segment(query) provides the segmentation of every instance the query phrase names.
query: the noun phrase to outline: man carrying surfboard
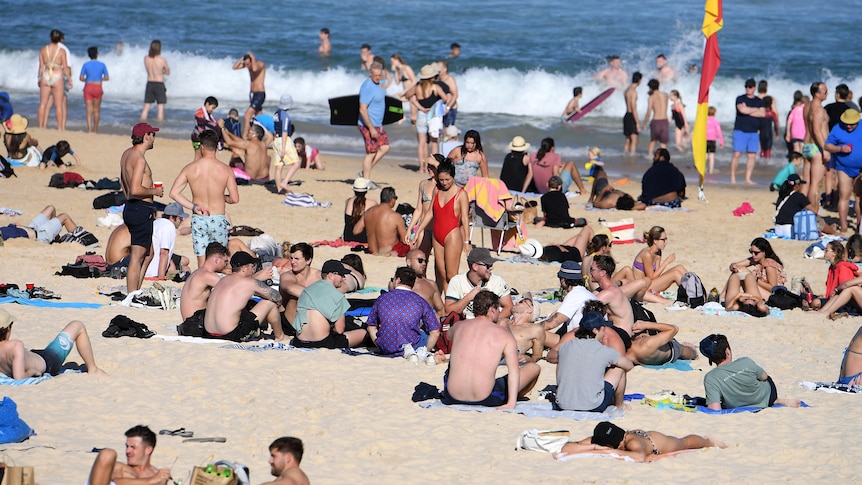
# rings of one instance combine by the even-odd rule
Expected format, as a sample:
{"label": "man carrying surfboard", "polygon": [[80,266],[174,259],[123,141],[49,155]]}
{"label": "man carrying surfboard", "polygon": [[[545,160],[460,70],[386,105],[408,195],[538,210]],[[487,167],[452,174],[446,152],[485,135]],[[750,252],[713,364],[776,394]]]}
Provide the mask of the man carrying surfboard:
{"label": "man carrying surfboard", "polygon": [[360,89],[359,96],[359,113],[358,128],[364,139],[366,154],[363,160],[363,166],[362,177],[371,180],[371,169],[389,152],[390,146],[388,137],[383,126],[383,121],[385,110],[385,90],[379,85],[383,75],[383,66],[378,63],[372,63],[369,72],[369,78],[365,80]]}

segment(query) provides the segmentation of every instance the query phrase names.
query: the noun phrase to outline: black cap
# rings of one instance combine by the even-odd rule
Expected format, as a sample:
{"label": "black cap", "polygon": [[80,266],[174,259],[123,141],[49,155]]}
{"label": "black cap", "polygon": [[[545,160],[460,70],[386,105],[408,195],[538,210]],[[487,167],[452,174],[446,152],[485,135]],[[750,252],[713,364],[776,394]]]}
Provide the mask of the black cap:
{"label": "black cap", "polygon": [[323,265],[321,271],[323,274],[334,273],[339,274],[343,276],[351,273],[340,261],[336,260],[327,260]]}
{"label": "black cap", "polygon": [[259,261],[259,259],[254,257],[248,253],[244,251],[239,251],[233,255],[230,262],[232,268],[235,268],[247,265],[248,264],[257,264]]}
{"label": "black cap", "polygon": [[591,443],[616,449],[625,436],[625,432],[622,428],[607,421],[604,421],[596,425],[591,439]]}

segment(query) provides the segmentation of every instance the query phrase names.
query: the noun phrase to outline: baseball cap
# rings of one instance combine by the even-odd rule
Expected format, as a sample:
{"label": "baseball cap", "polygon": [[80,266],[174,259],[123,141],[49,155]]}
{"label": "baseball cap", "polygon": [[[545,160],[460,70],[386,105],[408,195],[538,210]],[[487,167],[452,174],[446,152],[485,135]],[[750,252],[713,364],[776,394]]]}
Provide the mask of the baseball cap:
{"label": "baseball cap", "polygon": [[616,449],[625,436],[625,430],[618,426],[607,421],[603,421],[596,425],[591,440],[591,444],[595,444]]}
{"label": "baseball cap", "polygon": [[719,334],[711,334],[700,341],[699,347],[701,354],[707,358],[710,364],[714,363],[712,359],[714,353],[718,343],[722,339],[726,340],[726,336]]}
{"label": "baseball cap", "polygon": [[467,259],[468,264],[475,263],[483,263],[487,265],[492,265],[496,262],[501,260],[493,257],[490,252],[488,248],[474,248],[469,252]]}
{"label": "baseball cap", "polygon": [[154,127],[144,122],[142,122],[137,124],[133,127],[132,136],[140,138],[144,136],[149,133],[154,133],[159,131],[159,128]]}
{"label": "baseball cap", "polygon": [[582,270],[581,264],[575,261],[564,261],[561,268],[556,275],[560,278],[563,278],[573,280],[583,279]]}
{"label": "baseball cap", "polygon": [[787,181],[789,185],[794,186],[807,183],[806,182],[806,181],[801,179],[801,177],[797,174],[792,174],[788,176]]}
{"label": "baseball cap", "polygon": [[250,264],[256,264],[259,262],[258,258],[253,257],[252,255],[244,251],[237,251],[231,258],[230,263],[232,268],[236,268]]}
{"label": "baseball cap", "polygon": [[166,206],[163,212],[164,215],[173,216],[177,216],[183,218],[189,217],[189,214],[185,212],[183,207],[177,202],[172,202]]}
{"label": "baseball cap", "polygon": [[601,313],[592,311],[594,312],[588,312],[584,314],[580,322],[580,327],[589,330],[594,330],[599,328],[603,326],[611,326],[611,323],[607,320],[604,317]]}
{"label": "baseball cap", "polygon": [[8,328],[12,324],[14,320],[11,314],[9,314],[5,309],[0,309],[0,329]]}
{"label": "baseball cap", "polygon": [[351,271],[344,266],[340,261],[336,260],[327,260],[323,265],[321,271],[323,273],[334,273],[339,274],[343,276],[351,273]]}

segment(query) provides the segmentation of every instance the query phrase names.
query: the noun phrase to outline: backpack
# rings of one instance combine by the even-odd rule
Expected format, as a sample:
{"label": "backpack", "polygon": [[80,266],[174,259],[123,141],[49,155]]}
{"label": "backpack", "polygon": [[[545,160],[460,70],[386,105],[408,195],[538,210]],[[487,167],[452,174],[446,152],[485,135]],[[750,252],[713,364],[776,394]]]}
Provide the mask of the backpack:
{"label": "backpack", "polygon": [[91,268],[94,268],[100,272],[106,271],[108,266],[104,257],[93,252],[87,252],[83,255],[79,255],[76,259],[75,264],[84,264]]}
{"label": "backpack", "polygon": [[441,324],[440,334],[436,346],[438,350],[442,350],[446,354],[451,353],[451,342],[448,337],[447,332],[452,325],[454,325],[465,318],[462,314],[455,312],[451,312],[441,321],[442,325]]}
{"label": "backpack", "polygon": [[792,239],[797,240],[817,240],[819,237],[816,215],[812,211],[804,209],[794,215],[793,220]]}
{"label": "backpack", "polygon": [[55,275],[68,276],[72,276],[76,278],[91,278],[99,276],[99,270],[91,267],[84,263],[78,263],[72,264],[63,265],[61,271],[55,273]]}
{"label": "backpack", "polygon": [[12,176],[18,177],[15,173],[13,168],[6,158],[0,155],[0,177],[5,178],[9,178]]}
{"label": "backpack", "polygon": [[802,296],[794,294],[782,286],[776,286],[769,297],[766,302],[768,306],[778,308],[782,310],[789,310],[797,308],[802,308]]}
{"label": "backpack", "polygon": [[85,181],[80,174],[73,172],[54,173],[50,178],[48,187],[61,188],[76,187]]}
{"label": "backpack", "polygon": [[656,322],[656,319],[653,313],[645,307],[639,302],[634,299],[630,299],[630,303],[632,308],[633,313],[634,321],[645,321]]}
{"label": "backpack", "polygon": [[686,272],[681,278],[678,288],[677,296],[676,300],[685,303],[691,308],[696,308],[703,305],[706,301],[706,293],[705,288],[699,276],[692,272]]}
{"label": "backpack", "polygon": [[122,191],[114,191],[94,198],[93,203],[93,209],[106,209],[113,206],[119,206],[125,204],[126,198]]}

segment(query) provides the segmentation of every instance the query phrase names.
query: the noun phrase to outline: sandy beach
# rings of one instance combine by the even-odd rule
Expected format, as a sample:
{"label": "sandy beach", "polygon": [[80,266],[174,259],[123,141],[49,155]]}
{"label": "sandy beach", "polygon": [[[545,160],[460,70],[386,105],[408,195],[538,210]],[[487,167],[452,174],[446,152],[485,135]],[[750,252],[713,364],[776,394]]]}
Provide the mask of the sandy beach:
{"label": "sandy beach", "polygon": [[[28,348],[43,348],[68,320],[83,320],[93,343],[96,360],[108,377],[66,374],[35,385],[3,388],[3,393],[16,401],[20,415],[38,434],[26,441],[1,447],[6,462],[34,466],[39,484],[83,483],[95,456],[93,448],[112,447],[123,453],[124,431],[135,424],[147,424],[155,431],[185,427],[198,437],[223,436],[226,443],[183,443],[180,437],[160,436],[152,460],[157,467],[171,466],[174,479],[187,480],[192,467],[210,456],[248,464],[253,484],[270,480],[267,445],[278,436],[293,435],[305,441],[304,469],[313,483],[402,483],[415,480],[430,483],[562,483],[654,480],[658,482],[716,481],[717,476],[730,483],[775,482],[848,482],[858,477],[857,463],[862,453],[853,449],[862,412],[858,396],[807,391],[798,382],[836,380],[843,350],[857,329],[859,319],[829,320],[816,313],[786,311],[782,319],[708,316],[694,310],[668,311],[654,303],[647,306],[659,320],[680,326],[678,341],[695,343],[712,332],[728,335],[735,357],[750,356],[773,377],[781,398],[801,399],[812,407],[801,409],[775,408],[760,412],[720,416],[660,410],[633,401],[616,423],[627,429],[653,429],[674,435],[709,434],[727,443],[729,448],[700,450],[646,465],[597,458],[556,463],[549,454],[514,451],[515,439],[524,429],[568,429],[577,440],[590,434],[597,421],[533,418],[498,411],[482,413],[422,409],[410,400],[414,386],[422,380],[441,387],[445,366],[416,366],[404,360],[345,355],[335,350],[248,352],[158,339],[107,339],[100,336],[114,315],[123,314],[163,335],[176,335],[170,327],[180,322],[179,312],[109,306],[109,298],[96,294],[99,285],[122,285],[125,281],[54,276],[55,271],[85,251],[78,243],[51,245],[16,238],[0,249],[0,281],[22,285],[30,281],[61,294],[64,301],[102,303],[99,309],[54,309],[7,304],[1,306],[16,317],[13,337],[22,339]],[[634,218],[638,234],[657,224],[666,228],[675,260],[700,275],[707,289],[725,285],[728,264],[748,256],[749,242],[772,226],[775,194],[761,187],[706,186],[707,203],[697,201],[696,187],[689,187],[688,212],[639,212],[585,211],[586,194],[572,200],[571,215],[589,220]],[[361,161],[356,157],[326,158],[326,171],[300,170],[301,191],[334,204],[328,208],[289,208],[263,187],[240,187],[240,204],[228,207],[233,223],[262,228],[278,242],[333,240],[341,234],[343,205]],[[25,224],[49,203],[95,234],[104,247],[111,230],[95,224],[105,211],[92,209],[92,199],[103,192],[46,187],[53,169],[41,170],[17,168],[18,178],[0,180],[0,206],[25,211],[22,216],[0,220]],[[66,138],[85,165],[72,169],[88,179],[119,176],[119,156],[130,144],[129,137],[31,129],[43,149]],[[664,390],[703,396],[702,377],[709,368],[705,358],[691,362],[695,371],[635,369],[628,376],[627,393],[653,393]],[[166,192],[180,168],[194,156],[189,141],[157,138],[147,157],[156,180],[164,181]],[[806,276],[817,293],[823,292],[827,268],[825,261],[803,259],[806,241],[771,241],[789,276]],[[557,266],[502,262],[493,270],[521,292],[558,286]],[[376,183],[395,187],[401,202],[415,203],[419,174],[401,167],[415,161],[387,157],[372,175]],[[369,286],[384,287],[402,259],[363,255]],[[571,231],[527,226],[528,235],[546,244],[567,240]],[[614,245],[613,254],[619,266],[629,265],[642,244]],[[555,382],[555,367],[542,360],[540,381],[528,397],[537,402],[537,390]],[[347,254],[348,248],[318,247],[313,266]],[[731,212],[746,200],[756,209],[753,215],[735,218]],[[192,256],[191,237],[177,237],[177,253]],[[621,189],[638,196],[640,179],[632,178]],[[541,304],[542,314],[547,316],[557,305]]]}

